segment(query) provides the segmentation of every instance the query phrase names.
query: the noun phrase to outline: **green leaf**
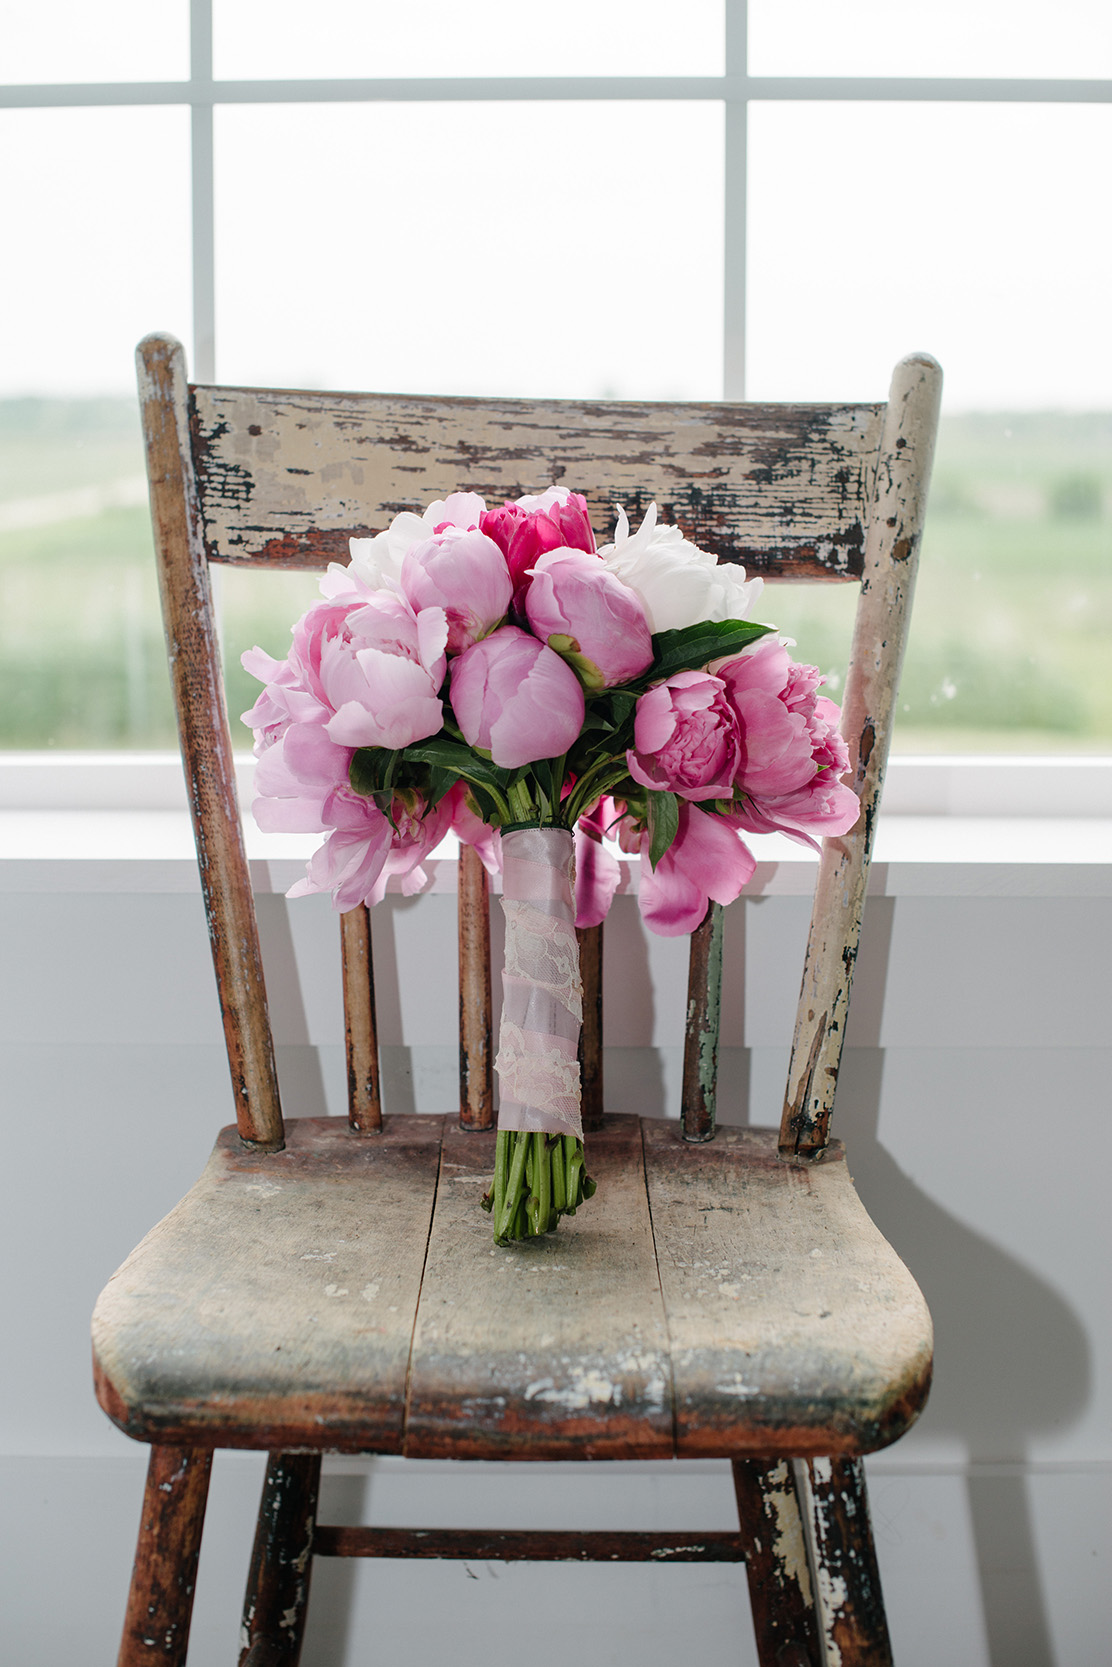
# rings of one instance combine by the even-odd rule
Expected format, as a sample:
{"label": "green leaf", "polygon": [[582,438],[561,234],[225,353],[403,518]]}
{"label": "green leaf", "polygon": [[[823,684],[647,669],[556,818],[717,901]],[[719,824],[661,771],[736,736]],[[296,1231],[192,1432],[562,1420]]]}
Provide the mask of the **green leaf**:
{"label": "green leaf", "polygon": [[429,739],[412,743],[405,750],[405,759],[449,772],[452,776],[499,791],[509,781],[511,773],[482,758],[472,748],[442,736],[436,736]]}
{"label": "green leaf", "polygon": [[681,671],[700,669],[709,662],[739,653],[751,643],[774,630],[772,626],[744,621],[726,620],[714,622],[704,621],[681,629],[662,632],[653,637],[654,663],[638,681],[639,686],[659,681]]}
{"label": "green leaf", "polygon": [[674,793],[651,791],[647,793],[648,826],[650,837],[649,860],[654,870],[675,839],[679,828],[679,799]]}
{"label": "green leaf", "polygon": [[400,752],[379,748],[359,748],[354,752],[349,768],[349,781],[353,791],[362,796],[369,798],[392,787],[401,757]]}

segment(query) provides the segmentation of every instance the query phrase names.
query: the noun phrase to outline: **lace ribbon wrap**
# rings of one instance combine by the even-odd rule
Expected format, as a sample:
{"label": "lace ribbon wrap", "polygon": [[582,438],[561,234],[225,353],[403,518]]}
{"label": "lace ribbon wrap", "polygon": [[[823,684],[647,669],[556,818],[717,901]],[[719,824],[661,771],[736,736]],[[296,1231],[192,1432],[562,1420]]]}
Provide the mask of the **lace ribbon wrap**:
{"label": "lace ribbon wrap", "polygon": [[555,828],[529,828],[503,834],[503,908],[507,924],[500,1045],[495,1064],[500,1086],[499,1130],[582,1136],[578,1050],[582,1015],[582,990],[574,920],[573,879],[574,845],[571,831]]}

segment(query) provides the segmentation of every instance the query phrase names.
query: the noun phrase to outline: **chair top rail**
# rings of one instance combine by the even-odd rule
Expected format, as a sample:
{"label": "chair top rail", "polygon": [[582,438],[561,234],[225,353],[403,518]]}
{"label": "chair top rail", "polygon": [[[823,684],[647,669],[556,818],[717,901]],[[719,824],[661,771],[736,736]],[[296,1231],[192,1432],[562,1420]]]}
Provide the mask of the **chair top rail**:
{"label": "chair top rail", "polygon": [[654,499],[663,521],[674,523],[699,546],[764,577],[838,581],[860,579],[884,405],[779,405],[545,401],[283,391],[194,385],[191,390],[193,445],[209,560],[233,564],[315,569],[349,559],[348,538],[379,533],[401,510],[418,510],[453,491],[476,491],[492,504],[561,483],[585,494],[599,540],[612,538],[619,503],[635,528]]}

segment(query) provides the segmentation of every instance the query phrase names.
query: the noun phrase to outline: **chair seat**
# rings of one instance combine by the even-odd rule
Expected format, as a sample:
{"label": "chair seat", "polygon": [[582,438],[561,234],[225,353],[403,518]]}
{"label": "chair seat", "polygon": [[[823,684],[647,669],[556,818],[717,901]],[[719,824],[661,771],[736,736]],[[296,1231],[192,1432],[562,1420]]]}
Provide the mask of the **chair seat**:
{"label": "chair seat", "polygon": [[129,1436],[162,1443],[403,1453],[411,1456],[509,1459],[824,1456],[868,1452],[897,1438],[917,1416],[929,1386],[932,1327],[920,1291],[858,1202],[837,1142],[820,1164],[780,1160],[775,1131],[724,1129],[707,1145],[684,1144],[675,1123],[614,1116],[588,1138],[588,1168],[600,1183],[596,1199],[550,1236],[498,1250],[478,1199],[493,1170],[493,1134],[463,1133],[454,1118],[393,1116],[378,1135],[354,1134],[343,1119],[290,1119],[283,1153],[253,1153],[227,1128],[195,1188],[135,1250],[101,1295],[93,1322],[97,1390],[103,1408]]}

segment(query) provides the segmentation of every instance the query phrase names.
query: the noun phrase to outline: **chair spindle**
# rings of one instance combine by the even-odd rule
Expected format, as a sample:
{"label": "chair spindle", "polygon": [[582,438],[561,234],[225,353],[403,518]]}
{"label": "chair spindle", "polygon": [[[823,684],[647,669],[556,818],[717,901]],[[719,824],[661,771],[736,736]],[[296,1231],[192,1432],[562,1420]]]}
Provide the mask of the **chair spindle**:
{"label": "chair spindle", "polygon": [[603,1022],[603,993],[602,970],[603,948],[603,924],[577,930],[583,993],[583,1016],[579,1053],[581,1072],[582,1120],[585,1133],[602,1127],[604,1109],[603,1057],[602,1050]]}
{"label": "chair spindle", "polygon": [[473,847],[461,843],[458,873],[459,950],[460,1127],[470,1130],[490,1129],[494,1123],[489,883],[481,860]]}
{"label": "chair spindle", "polygon": [[380,1065],[376,1023],[370,913],[365,904],[341,915],[341,933],[346,1051],[350,1126],[358,1132],[372,1132],[382,1128]]}
{"label": "chair spindle", "polygon": [[682,1091],[681,1120],[683,1140],[701,1144],[714,1138],[716,1126],[716,1089],[720,1023],[724,911],[720,904],[712,902],[702,923],[691,935]]}

